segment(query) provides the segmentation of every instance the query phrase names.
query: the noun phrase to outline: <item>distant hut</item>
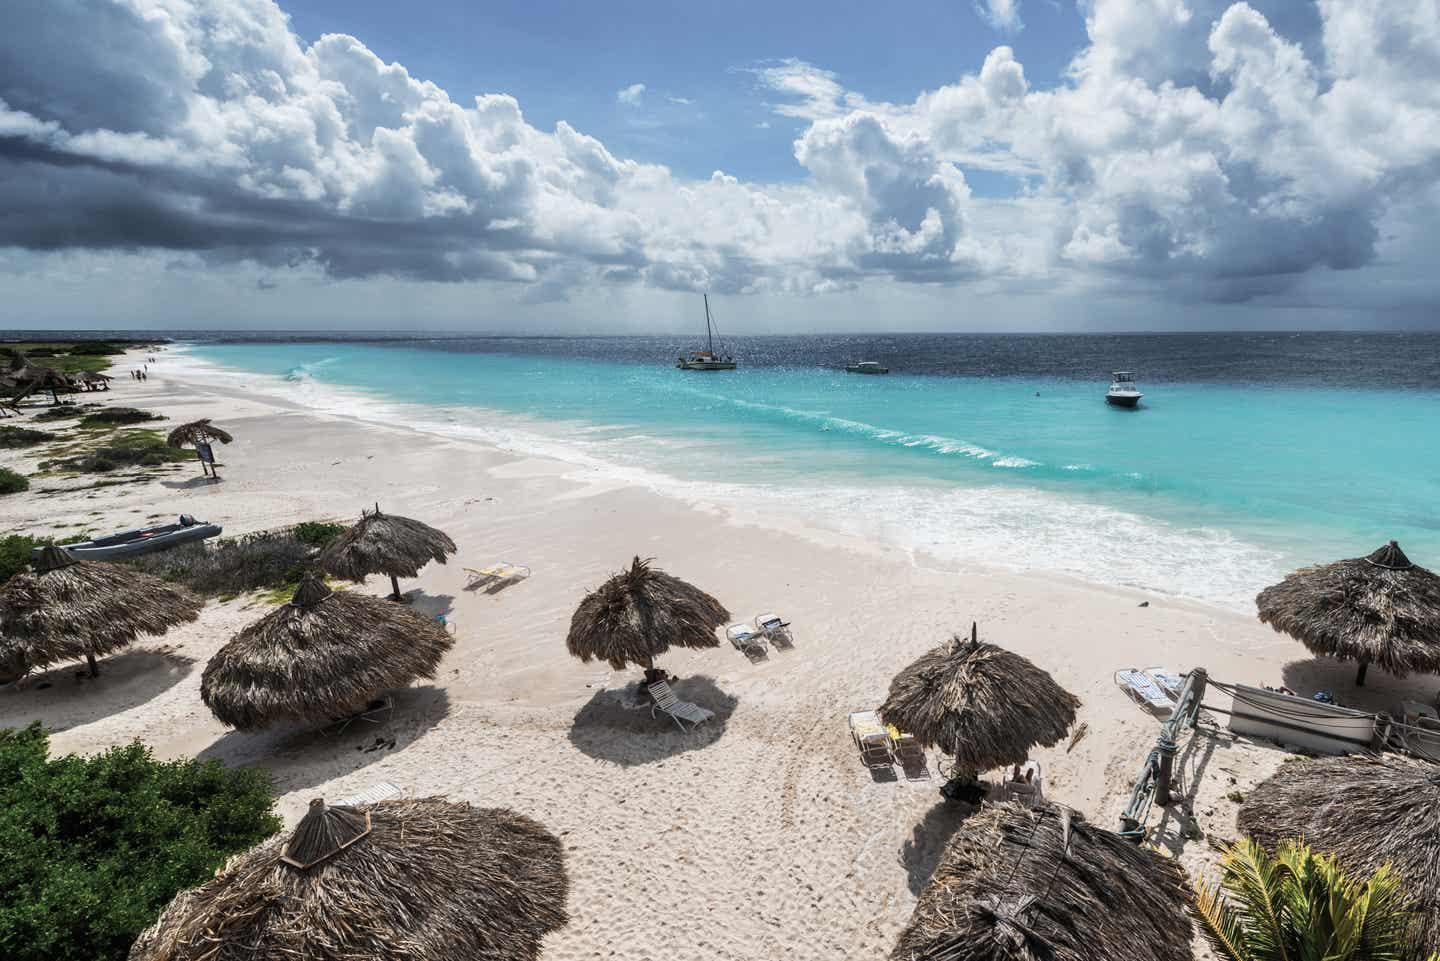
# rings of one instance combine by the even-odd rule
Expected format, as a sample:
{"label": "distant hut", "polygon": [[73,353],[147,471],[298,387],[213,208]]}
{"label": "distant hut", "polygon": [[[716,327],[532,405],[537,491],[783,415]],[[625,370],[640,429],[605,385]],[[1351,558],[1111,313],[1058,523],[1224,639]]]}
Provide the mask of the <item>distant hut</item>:
{"label": "distant hut", "polygon": [[72,392],[77,389],[74,381],[52,368],[44,367],[27,366],[13,373],[14,381],[18,386],[11,402],[17,404],[30,395],[39,392],[49,392],[52,405],[60,405],[59,392]]}
{"label": "distant hut", "polygon": [[1333,855],[1348,874],[1367,876],[1389,862],[1406,882],[1406,893],[1415,903],[1417,922],[1414,956],[1418,959],[1440,951],[1440,766],[1398,756],[1370,757],[1360,755],[1295,761],[1281,765],[1277,772],[1248,793],[1238,812],[1239,829],[1272,851],[1281,839],[1301,839],[1320,854]]}
{"label": "distant hut", "polygon": [[970,640],[957,637],[923,655],[895,676],[880,712],[883,721],[913,735],[922,746],[932,746],[955,758],[958,775],[972,779],[987,770],[1024,762],[1033,746],[1051,746],[1063,738],[1075,720],[1081,701],[1028,659],[989,643],[980,642],[973,624]]}
{"label": "distant hut", "polygon": [[1034,808],[1008,803],[991,806],[963,822],[945,850],[890,958],[896,961],[1193,961],[1185,874],[1175,862],[1161,858],[1117,834],[1089,825],[1078,813],[1047,805]]}
{"label": "distant hut", "polygon": [[1440,576],[1412,563],[1394,540],[1367,556],[1301,569],[1258,594],[1256,601],[1260,620],[1299,641],[1314,654],[1359,662],[1355,684],[1363,686],[1368,666],[1375,663],[1397,678],[1413,672],[1440,673]]}
{"label": "distant hut", "polygon": [[392,600],[403,601],[397,577],[414,578],[429,561],[445,564],[447,555],[455,553],[457,548],[453,540],[443,532],[414,519],[381,513],[377,503],[374,512],[363,512],[360,521],[333,541],[319,559],[319,566],[331,575],[359,583],[372,573],[390,576],[392,584]]}
{"label": "distant hut", "polygon": [[329,806],[317,799],[291,835],[279,834],[230,859],[211,881],[179,894],[130,950],[129,961],[251,961],[282,958],[309,961],[445,961],[454,958],[536,961],[545,936],[567,924],[568,884],[561,841],[537,822],[505,809],[482,809],[436,797],[356,806]]}
{"label": "distant hut", "polygon": [[403,686],[418,678],[433,678],[438,664],[455,641],[438,621],[359,592],[333,592],[317,575],[307,573],[289,602],[238,633],[209,660],[202,675],[201,698],[219,720],[237,729],[252,730],[285,721],[306,722],[327,721],[359,713],[379,692]]}
{"label": "distant hut", "polygon": [[654,665],[654,659],[673,647],[698,649],[718,647],[716,629],[730,619],[730,614],[718,600],[694,586],[655,567],[636,556],[630,569],[617,573],[598,588],[586,595],[573,615],[567,641],[568,652],[586,662],[595,659],[608,662],[615,671],[623,670],[627,662],[650,670]]}
{"label": "distant hut", "polygon": [[32,565],[34,571],[15,574],[0,590],[0,660],[21,674],[53,663],[85,657],[92,677],[98,674],[96,658],[122,648],[143,635],[160,635],[176,625],[196,619],[205,601],[183,588],[124,566],[77,560],[61,547],[46,546]]}

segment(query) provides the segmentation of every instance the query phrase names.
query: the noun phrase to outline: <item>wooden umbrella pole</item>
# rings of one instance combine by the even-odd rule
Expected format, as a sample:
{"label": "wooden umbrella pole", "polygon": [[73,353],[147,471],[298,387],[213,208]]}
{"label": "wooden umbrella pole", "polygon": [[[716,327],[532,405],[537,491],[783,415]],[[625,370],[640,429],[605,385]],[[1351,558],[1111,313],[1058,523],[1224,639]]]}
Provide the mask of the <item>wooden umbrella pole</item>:
{"label": "wooden umbrella pole", "polygon": [[1368,661],[1360,660],[1355,682],[1357,686],[1364,686],[1368,667]]}
{"label": "wooden umbrella pole", "polygon": [[87,660],[89,668],[89,674],[92,678],[98,676],[98,666],[95,657],[93,653],[87,653]]}
{"label": "wooden umbrella pole", "polygon": [[398,583],[398,580],[396,576],[392,574],[391,577],[393,593],[391,599],[398,602],[403,600]]}

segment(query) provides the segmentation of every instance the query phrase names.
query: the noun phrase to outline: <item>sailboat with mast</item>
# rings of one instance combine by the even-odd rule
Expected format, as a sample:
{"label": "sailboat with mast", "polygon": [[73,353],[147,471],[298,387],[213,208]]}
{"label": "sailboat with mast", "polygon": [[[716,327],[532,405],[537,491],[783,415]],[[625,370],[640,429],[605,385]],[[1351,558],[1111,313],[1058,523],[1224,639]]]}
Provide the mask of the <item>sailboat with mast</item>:
{"label": "sailboat with mast", "polygon": [[[714,371],[719,370],[734,370],[738,365],[731,355],[724,353],[716,354],[715,349],[716,336],[706,293],[704,297],[707,335],[707,346],[705,350],[690,351],[677,359],[676,368],[684,370]],[[723,352],[724,346],[722,341],[721,349]]]}

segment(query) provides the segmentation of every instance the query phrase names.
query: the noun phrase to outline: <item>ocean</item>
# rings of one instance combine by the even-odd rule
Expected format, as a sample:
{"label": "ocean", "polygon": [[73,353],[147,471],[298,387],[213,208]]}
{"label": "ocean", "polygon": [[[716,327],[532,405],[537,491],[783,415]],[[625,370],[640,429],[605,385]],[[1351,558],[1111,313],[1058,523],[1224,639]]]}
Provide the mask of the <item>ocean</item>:
{"label": "ocean", "polygon": [[[1297,566],[1365,553],[1393,538],[1420,564],[1440,565],[1440,334],[1216,334],[1156,335],[930,335],[751,337],[728,342],[742,363],[737,372],[681,372],[672,364],[694,341],[684,337],[518,338],[257,339],[194,335],[164,365],[217,367],[322,410],[487,441],[511,450],[546,455],[697,502],[743,508],[749,518],[793,519],[900,546],[960,569],[977,564],[1043,570],[1251,610],[1255,592]],[[1145,396],[1138,411],[1110,408],[1102,399],[1114,369],[1134,370]],[[878,378],[845,374],[843,365],[863,359],[887,363],[893,373]]]}

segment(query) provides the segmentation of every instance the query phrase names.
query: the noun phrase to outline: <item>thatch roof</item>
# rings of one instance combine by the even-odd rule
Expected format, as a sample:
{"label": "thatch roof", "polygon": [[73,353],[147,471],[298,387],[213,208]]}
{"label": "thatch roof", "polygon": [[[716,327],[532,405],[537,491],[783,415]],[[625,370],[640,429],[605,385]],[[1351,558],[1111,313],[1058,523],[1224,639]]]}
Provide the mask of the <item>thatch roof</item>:
{"label": "thatch roof", "polygon": [[228,432],[212,424],[209,418],[204,418],[178,426],[171,431],[167,438],[167,445],[171,447],[182,448],[188,445],[192,446],[197,442],[210,442],[217,441],[223,444],[228,444],[234,439]]}
{"label": "thatch roof", "polygon": [[1301,569],[1260,593],[1256,599],[1260,620],[1300,641],[1314,654],[1378,665],[1398,678],[1413,672],[1440,673],[1440,576],[1412,563],[1394,541],[1367,556]]}
{"label": "thatch roof", "polygon": [[0,660],[19,659],[29,669],[67,660],[102,656],[129,644],[142,635],[158,635],[179,624],[196,619],[205,602],[186,589],[127,567],[100,562],[78,561],[60,547],[46,547],[30,572],[17,573],[0,590]]}
{"label": "thatch roof", "polygon": [[730,613],[713,597],[694,586],[655,567],[636,556],[630,569],[621,571],[584,597],[573,616],[567,639],[568,652],[586,662],[595,659],[607,661],[614,670],[622,670],[627,663],[647,667],[670,647],[709,648],[720,644],[714,631],[730,619]]}
{"label": "thatch roof", "polygon": [[348,808],[315,803],[292,835],[280,834],[231,859],[210,881],[177,896],[152,927],[143,932],[130,952],[130,961],[299,961],[448,961],[455,958],[536,961],[545,935],[565,925],[568,888],[561,842],[538,822],[504,809],[481,809],[435,797]]}
{"label": "thatch roof", "polygon": [[1355,756],[1288,762],[1249,793],[1238,812],[1240,830],[1270,849],[1286,838],[1301,838],[1318,853],[1334,855],[1348,874],[1368,875],[1389,861],[1407,882],[1406,893],[1416,901],[1419,914],[1417,958],[1440,950],[1440,766],[1393,755],[1378,758]]}
{"label": "thatch roof", "polygon": [[914,735],[919,742],[955,756],[958,768],[975,773],[1025,761],[1032,746],[1051,746],[1063,738],[1074,721],[1081,702],[1044,671],[1024,657],[976,639],[973,631],[969,640],[958,637],[926,653],[895,676],[879,714],[885,722]]}
{"label": "thatch roof", "polygon": [[1139,847],[1130,840],[1086,823],[1078,814],[1052,806],[1033,808],[1006,803],[987,806],[963,823],[949,843],[891,957],[895,961],[1186,961],[1193,959],[1184,872],[1176,864]]}
{"label": "thatch roof", "polygon": [[251,730],[282,721],[324,721],[351,713],[385,690],[406,685],[418,677],[430,678],[455,639],[435,620],[360,592],[333,592],[312,573],[303,579],[291,601],[239,632],[210,659],[202,675],[201,697],[217,718],[236,729]]}
{"label": "thatch roof", "polygon": [[434,561],[444,564],[447,556],[458,549],[448,535],[417,520],[400,516],[383,514],[377,506],[373,512],[363,512],[361,520],[333,541],[320,558],[319,564],[329,574],[360,583],[370,574],[384,574],[393,577],[415,577],[428,562]]}

